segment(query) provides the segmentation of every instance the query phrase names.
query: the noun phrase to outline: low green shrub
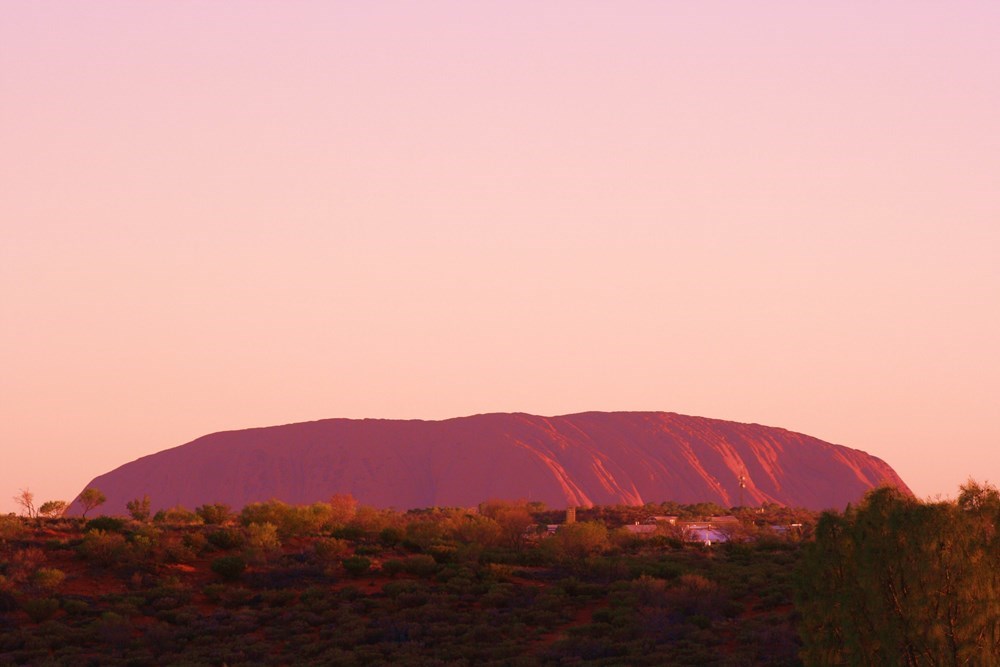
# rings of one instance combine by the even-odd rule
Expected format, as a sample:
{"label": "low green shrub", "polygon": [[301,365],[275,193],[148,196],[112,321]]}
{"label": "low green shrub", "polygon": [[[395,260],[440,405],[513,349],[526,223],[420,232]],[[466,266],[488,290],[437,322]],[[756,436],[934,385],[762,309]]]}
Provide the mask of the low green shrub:
{"label": "low green shrub", "polygon": [[205,524],[212,525],[219,525],[224,523],[231,517],[231,510],[230,506],[222,503],[217,503],[213,504],[208,504],[200,506],[195,509],[195,513],[200,517]]}
{"label": "low green shrub", "polygon": [[111,565],[122,560],[127,552],[126,538],[118,533],[105,531],[101,529],[94,529],[86,534],[78,548],[79,553],[85,558],[105,566]]}
{"label": "low green shrub", "polygon": [[241,556],[235,555],[222,556],[213,560],[210,566],[212,571],[227,581],[234,581],[240,578],[247,566],[246,562]]}
{"label": "low green shrub", "polygon": [[100,516],[88,521],[85,525],[84,531],[88,532],[96,530],[101,530],[107,532],[123,532],[125,529],[125,521],[116,517],[104,516]]}
{"label": "low green shrub", "polygon": [[221,603],[224,597],[226,592],[229,588],[226,584],[209,584],[203,587],[202,591],[208,600],[216,604]]}
{"label": "low green shrub", "polygon": [[0,515],[0,544],[4,541],[14,539],[18,537],[24,532],[25,528],[24,521],[15,515],[10,514]]}
{"label": "low green shrub", "polygon": [[356,541],[364,536],[364,532],[360,527],[349,525],[347,526],[340,527],[332,531],[332,536],[341,539],[351,541]]}
{"label": "low green shrub", "polygon": [[404,571],[415,576],[426,577],[433,576],[438,570],[440,566],[433,556],[422,554],[416,554],[408,557],[402,561],[402,566]]}
{"label": "low green shrub", "polygon": [[336,538],[321,538],[314,543],[313,547],[318,558],[323,561],[331,561],[342,557],[350,552],[350,546],[348,542],[344,540]]}
{"label": "low green shrub", "polygon": [[59,604],[58,600],[51,598],[29,598],[23,604],[23,608],[29,617],[33,622],[38,623],[47,620],[53,616],[59,608]]}
{"label": "low green shrub", "polygon": [[245,542],[245,538],[242,532],[236,529],[224,528],[207,533],[206,538],[208,542],[219,549],[226,550],[242,547]]}
{"label": "low green shrub", "polygon": [[161,544],[163,551],[163,560],[170,563],[188,563],[196,559],[198,553],[187,544],[186,535],[180,536],[174,534],[170,534],[161,539]]}
{"label": "low green shrub", "polygon": [[246,546],[251,549],[266,552],[275,550],[281,548],[281,541],[278,534],[277,526],[268,522],[263,523],[252,523],[247,526],[245,530],[246,538]]}
{"label": "low green shrub", "polygon": [[66,574],[61,570],[53,568],[40,568],[29,577],[29,582],[33,588],[40,591],[49,592],[56,591],[66,578]]}
{"label": "low green shrub", "polygon": [[92,606],[85,601],[77,599],[64,599],[62,605],[65,612],[70,616],[81,616],[87,613]]}
{"label": "low green shrub", "polygon": [[178,525],[190,525],[202,522],[201,518],[194,512],[181,506],[177,506],[166,510],[160,510],[154,515],[153,520],[156,523],[162,523]]}
{"label": "low green shrub", "polygon": [[381,566],[382,573],[388,576],[393,577],[404,571],[404,564],[402,559],[390,559],[383,562]]}
{"label": "low green shrub", "polygon": [[342,565],[349,575],[356,577],[359,577],[368,572],[372,562],[367,558],[363,556],[352,556],[342,560]]}
{"label": "low green shrub", "polygon": [[403,531],[399,528],[390,526],[381,530],[379,534],[379,541],[383,546],[390,547],[394,547],[402,541],[404,537]]}

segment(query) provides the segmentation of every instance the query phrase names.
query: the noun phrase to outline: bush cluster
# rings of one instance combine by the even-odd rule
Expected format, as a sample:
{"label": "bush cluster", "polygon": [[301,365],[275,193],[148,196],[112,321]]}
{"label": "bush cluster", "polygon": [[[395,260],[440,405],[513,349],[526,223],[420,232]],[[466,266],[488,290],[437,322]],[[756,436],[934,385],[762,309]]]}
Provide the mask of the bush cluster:
{"label": "bush cluster", "polygon": [[791,574],[802,550],[800,543],[756,541],[707,550],[664,535],[642,540],[618,532],[618,519],[632,516],[633,508],[598,508],[579,512],[577,523],[545,537],[544,523],[555,523],[538,504],[491,501],[476,509],[431,508],[403,513],[362,507],[343,497],[301,507],[274,501],[254,504],[235,512],[220,504],[160,511],[151,522],[138,498],[130,521],[100,516],[87,522],[48,523],[45,537],[18,519],[0,528],[0,664],[200,664],[267,665],[472,664],[481,665],[558,664],[700,665],[705,664],[798,664],[799,641],[791,605]]}

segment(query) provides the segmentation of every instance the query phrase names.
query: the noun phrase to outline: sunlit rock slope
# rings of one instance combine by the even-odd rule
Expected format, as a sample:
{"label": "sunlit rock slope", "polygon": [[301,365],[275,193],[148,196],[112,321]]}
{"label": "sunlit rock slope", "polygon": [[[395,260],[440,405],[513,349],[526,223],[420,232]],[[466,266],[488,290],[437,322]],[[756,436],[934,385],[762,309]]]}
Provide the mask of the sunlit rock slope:
{"label": "sunlit rock slope", "polygon": [[[727,507],[740,504],[739,476],[746,474],[745,505],[769,502],[812,508],[842,508],[876,485],[891,484],[910,492],[891,466],[867,453],[778,428],[660,412],[591,412],[555,417],[498,413],[435,421],[362,419],[335,419],[209,434],[190,443],[132,461],[89,482],[108,496],[101,512],[124,513],[126,501],[149,494],[154,509],[222,502],[238,508],[250,502],[276,498],[293,504],[324,500],[336,493],[351,493],[363,504],[401,509],[436,506],[469,506],[493,498],[541,500],[550,506],[712,501]],[[72,505],[70,514],[79,514],[79,504]]]}

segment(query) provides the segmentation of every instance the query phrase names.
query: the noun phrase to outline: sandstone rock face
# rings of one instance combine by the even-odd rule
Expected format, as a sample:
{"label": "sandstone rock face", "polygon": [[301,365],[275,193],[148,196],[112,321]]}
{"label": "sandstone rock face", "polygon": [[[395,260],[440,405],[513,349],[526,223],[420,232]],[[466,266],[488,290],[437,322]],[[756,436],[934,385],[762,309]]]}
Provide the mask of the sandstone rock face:
{"label": "sandstone rock face", "polygon": [[[555,417],[498,413],[436,421],[363,419],[335,419],[209,434],[190,443],[132,461],[88,483],[104,492],[109,500],[99,510],[108,514],[124,514],[126,501],[149,494],[154,509],[222,502],[237,509],[249,503],[273,498],[296,504],[324,500],[337,493],[351,493],[361,504],[401,509],[438,506],[471,506],[488,499],[523,499],[544,502],[551,507],[628,504],[673,500],[684,503],[709,501],[728,507],[740,504],[739,477],[745,475],[744,505],[768,502],[818,509],[842,509],[875,486],[889,484],[910,491],[890,466],[867,453],[778,428],[660,412],[589,412]],[[75,502],[68,513],[79,515],[81,507]]]}

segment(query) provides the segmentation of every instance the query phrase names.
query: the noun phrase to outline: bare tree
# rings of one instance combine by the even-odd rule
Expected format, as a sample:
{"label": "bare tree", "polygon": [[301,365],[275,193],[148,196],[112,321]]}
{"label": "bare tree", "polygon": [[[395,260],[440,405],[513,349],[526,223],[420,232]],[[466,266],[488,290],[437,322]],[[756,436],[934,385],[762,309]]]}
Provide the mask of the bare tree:
{"label": "bare tree", "polygon": [[27,517],[32,518],[37,517],[37,511],[34,505],[34,494],[29,489],[25,488],[20,490],[20,493],[13,498],[15,502],[20,506]]}

